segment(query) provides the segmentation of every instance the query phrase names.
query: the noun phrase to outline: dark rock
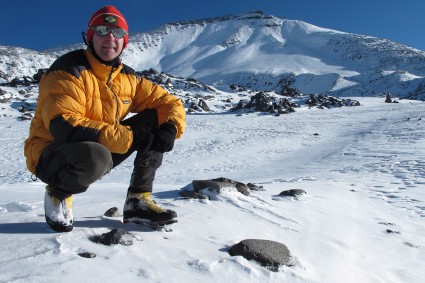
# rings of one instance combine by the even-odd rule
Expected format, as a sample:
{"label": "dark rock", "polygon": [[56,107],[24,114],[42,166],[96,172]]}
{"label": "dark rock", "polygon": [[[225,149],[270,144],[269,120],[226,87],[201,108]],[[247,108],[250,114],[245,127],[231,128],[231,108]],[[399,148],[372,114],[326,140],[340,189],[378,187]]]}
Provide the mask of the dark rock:
{"label": "dark rock", "polygon": [[247,185],[250,190],[257,191],[264,191],[264,190],[263,186],[259,186],[251,183],[248,183]]}
{"label": "dark rock", "polygon": [[301,92],[297,89],[289,87],[282,87],[280,94],[284,96],[292,96],[290,97],[300,96],[301,94]]}
{"label": "dark rock", "polygon": [[121,216],[118,208],[117,207],[113,207],[109,209],[104,213],[104,216],[111,217],[117,217]]}
{"label": "dark rock", "polygon": [[12,98],[0,98],[0,103],[2,103],[7,104],[5,103],[10,103],[11,99]]}
{"label": "dark rock", "polygon": [[349,99],[344,99],[336,98],[331,96],[327,96],[319,94],[311,94],[309,98],[309,99],[306,100],[305,104],[306,104],[310,107],[316,106],[320,109],[328,108],[329,109],[334,107],[351,106],[360,106],[361,104],[357,100]]}
{"label": "dark rock", "polygon": [[88,258],[95,258],[96,256],[97,255],[91,252],[82,252],[77,254],[81,257]]}
{"label": "dark rock", "polygon": [[207,112],[211,111],[210,107],[209,107],[205,101],[206,100],[200,99],[199,98],[198,105],[202,110]]}
{"label": "dark rock", "polygon": [[293,266],[294,264],[292,259],[290,253],[289,249],[284,244],[277,242],[268,240],[252,239],[246,239],[233,246],[229,248],[229,254],[232,256],[242,256],[248,260],[254,260],[272,271],[278,271],[278,268],[283,265],[288,266]]}
{"label": "dark rock", "polygon": [[289,189],[291,190],[286,190],[281,192],[279,195],[280,196],[285,196],[296,197],[306,194],[306,192],[304,190],[300,189]]}
{"label": "dark rock", "polygon": [[296,107],[301,107],[295,103],[290,101],[286,98],[279,98],[268,94],[263,92],[259,92],[252,96],[250,101],[245,100],[247,99],[240,100],[238,104],[231,110],[235,111],[242,110],[248,111],[268,113],[275,114],[275,116],[279,116],[281,114],[286,114],[294,112]]}
{"label": "dark rock", "polygon": [[271,97],[262,92],[260,92],[255,95],[256,96],[251,97],[251,107],[255,108],[256,111],[261,112],[268,112],[272,110],[273,110],[272,100]]}
{"label": "dark rock", "polygon": [[18,120],[22,121],[31,120],[33,118],[33,114],[31,113],[27,113],[29,112],[25,113],[17,118]]}
{"label": "dark rock", "polygon": [[201,99],[198,103],[192,102],[190,104],[188,108],[188,111],[193,113],[194,112],[198,112],[211,111],[210,109],[204,100]]}
{"label": "dark rock", "polygon": [[25,76],[22,78],[16,78],[12,79],[12,81],[5,83],[1,84],[4,86],[14,87],[21,86],[29,86],[33,83],[34,83],[33,79],[29,77]]}
{"label": "dark rock", "polygon": [[39,83],[43,74],[49,69],[38,69],[37,73],[33,75],[33,79],[35,83]]}
{"label": "dark rock", "polygon": [[101,235],[96,235],[93,240],[96,243],[100,243],[104,245],[111,245],[120,244],[125,246],[129,246],[133,244],[133,242],[134,236],[129,233],[129,232],[119,229],[115,228],[109,232]]}

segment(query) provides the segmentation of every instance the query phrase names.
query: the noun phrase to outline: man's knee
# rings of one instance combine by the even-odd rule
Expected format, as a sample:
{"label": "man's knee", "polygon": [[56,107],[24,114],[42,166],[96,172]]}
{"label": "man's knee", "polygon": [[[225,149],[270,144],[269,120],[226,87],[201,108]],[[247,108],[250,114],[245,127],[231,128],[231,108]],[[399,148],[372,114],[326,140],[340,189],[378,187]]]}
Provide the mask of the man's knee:
{"label": "man's knee", "polygon": [[77,142],[51,146],[44,152],[37,168],[37,174],[43,182],[47,183],[53,187],[67,191],[73,191],[77,193],[85,191],[89,186],[111,170],[112,166],[112,159],[111,154],[107,148],[97,143],[91,142]]}
{"label": "man's knee", "polygon": [[111,153],[107,148],[97,143],[87,142],[86,147],[80,151],[81,156],[79,161],[76,167],[86,173],[80,176],[82,182],[85,183],[90,184],[101,178],[104,175],[110,172],[113,166]]}

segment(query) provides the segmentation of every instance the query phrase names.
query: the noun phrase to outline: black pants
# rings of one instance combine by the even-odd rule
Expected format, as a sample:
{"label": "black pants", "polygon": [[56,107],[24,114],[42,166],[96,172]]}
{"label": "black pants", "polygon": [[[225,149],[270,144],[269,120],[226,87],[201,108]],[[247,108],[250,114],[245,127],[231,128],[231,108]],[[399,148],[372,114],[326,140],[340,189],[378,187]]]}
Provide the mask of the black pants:
{"label": "black pants", "polygon": [[[134,147],[130,148],[128,152],[121,154],[112,153],[105,147],[99,143],[91,142],[71,142],[60,144],[54,143],[45,149],[36,167],[36,174],[38,178],[49,185],[49,190],[52,195],[62,199],[74,194],[82,193],[87,190],[90,185],[99,179],[125,160],[135,152]],[[158,152],[148,150],[145,152],[137,152],[134,162],[133,170],[130,181],[129,192],[151,192],[156,171],[161,166],[162,162],[163,154]],[[157,128],[158,126],[156,110],[150,109],[137,114],[130,118],[121,123],[135,128],[140,127]]]}

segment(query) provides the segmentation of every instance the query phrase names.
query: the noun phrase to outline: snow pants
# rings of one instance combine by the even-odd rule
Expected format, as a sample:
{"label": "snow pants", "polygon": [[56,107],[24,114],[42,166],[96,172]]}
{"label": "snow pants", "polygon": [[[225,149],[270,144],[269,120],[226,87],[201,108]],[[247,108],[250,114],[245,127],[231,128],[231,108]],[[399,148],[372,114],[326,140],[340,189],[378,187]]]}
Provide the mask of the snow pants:
{"label": "snow pants", "polygon": [[[36,176],[43,182],[48,184],[50,194],[61,199],[65,198],[71,195],[81,193],[87,190],[90,185],[106,174],[133,154],[137,150],[132,147],[126,153],[122,154],[111,153],[107,148],[100,144],[95,142],[84,141],[82,142],[72,142],[59,144],[55,143],[49,146],[44,150],[36,167]],[[163,153],[148,150],[144,152],[137,152],[131,177],[128,192],[152,192],[154,178],[156,171],[162,164]],[[135,128],[142,127],[153,129],[158,127],[157,111],[153,109],[148,109],[125,120],[121,124],[130,126]]]}

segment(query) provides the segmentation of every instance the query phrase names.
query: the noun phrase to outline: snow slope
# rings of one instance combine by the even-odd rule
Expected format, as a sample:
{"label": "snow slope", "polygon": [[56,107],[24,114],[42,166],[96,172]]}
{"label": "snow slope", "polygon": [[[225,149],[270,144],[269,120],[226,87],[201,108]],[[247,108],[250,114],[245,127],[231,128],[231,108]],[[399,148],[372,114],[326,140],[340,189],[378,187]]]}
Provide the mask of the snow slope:
{"label": "snow slope", "polygon": [[[188,115],[187,131],[171,153],[166,154],[163,166],[158,170],[154,195],[159,204],[177,211],[180,221],[171,227],[172,231],[154,231],[147,227],[121,223],[120,219],[101,217],[106,210],[116,205],[121,211],[132,168],[132,160],[127,161],[95,184],[86,193],[75,196],[74,211],[76,226],[70,234],[54,233],[48,230],[44,221],[43,200],[44,186],[40,181],[32,182],[30,174],[26,171],[22,151],[22,145],[28,133],[29,122],[6,118],[0,119],[1,140],[0,185],[0,282],[268,282],[422,282],[425,277],[425,190],[425,157],[424,150],[425,141],[424,102],[404,100],[393,104],[383,103],[383,98],[358,98],[362,106],[326,110],[302,108],[289,115],[275,116],[251,113],[240,115],[225,113]],[[273,272],[241,257],[231,257],[227,252],[227,247],[249,237],[283,242],[297,261],[295,267],[283,267],[277,272]],[[182,199],[177,192],[189,188],[192,180],[225,177],[246,183],[250,182],[264,186],[265,191],[255,191],[249,197],[231,190],[204,201]],[[107,232],[112,228],[123,228],[133,233],[138,240],[131,246],[105,246],[89,241],[92,236]],[[284,189],[304,189],[308,194],[298,200],[276,196]],[[98,257],[89,259],[76,255],[83,251],[94,252]]]}

